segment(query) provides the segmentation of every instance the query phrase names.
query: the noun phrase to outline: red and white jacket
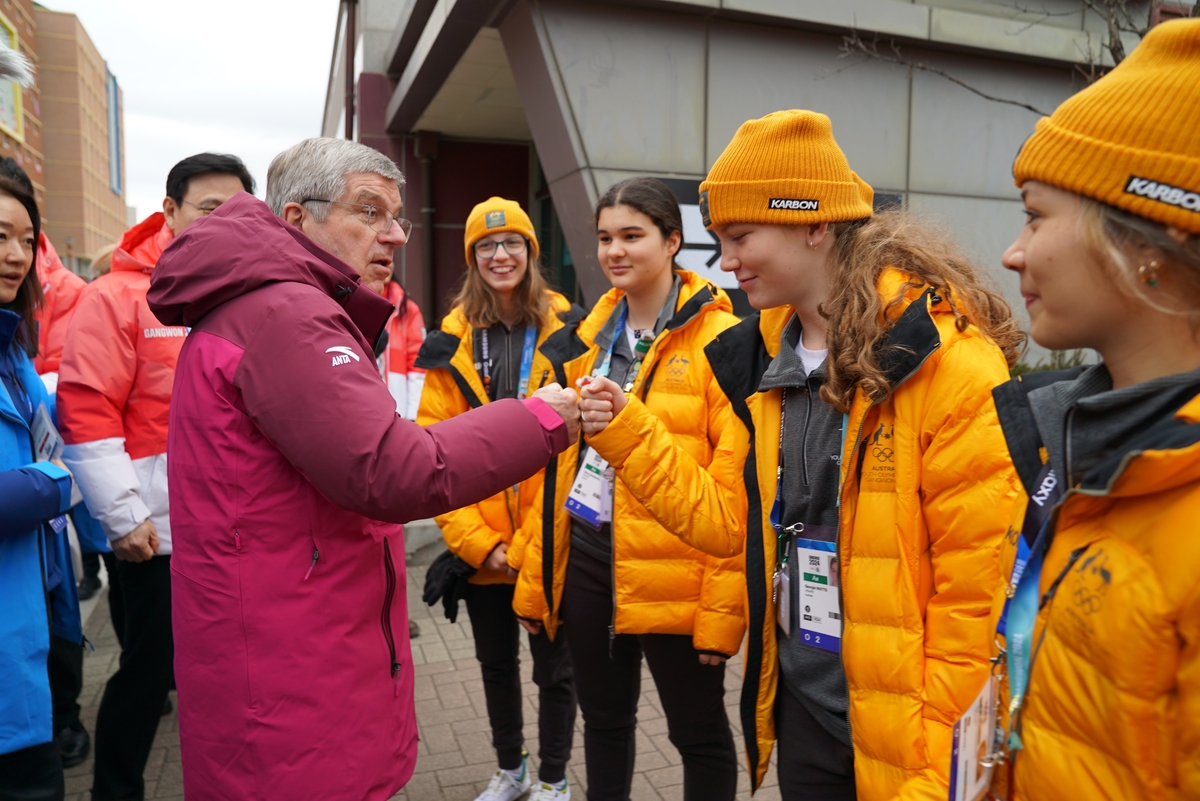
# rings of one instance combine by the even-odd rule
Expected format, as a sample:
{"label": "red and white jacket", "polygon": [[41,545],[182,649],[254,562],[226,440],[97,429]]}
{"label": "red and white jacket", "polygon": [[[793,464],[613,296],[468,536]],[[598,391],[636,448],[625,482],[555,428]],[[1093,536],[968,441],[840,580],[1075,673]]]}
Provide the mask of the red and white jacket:
{"label": "red and white jacket", "polygon": [[422,314],[416,302],[411,299],[399,283],[392,281],[387,284],[384,295],[396,309],[388,321],[386,328],[389,337],[387,348],[378,360],[380,371],[397,405],[397,412],[406,419],[415,421],[419,407],[426,371],[413,366],[426,335]]}
{"label": "red and white jacket", "polygon": [[69,324],[82,293],[88,284],[64,266],[46,234],[41,232],[37,257],[37,273],[45,298],[43,306],[34,313],[39,326],[38,353],[34,360],[35,367],[50,395],[56,391],[59,369]]}
{"label": "red and white jacket", "polygon": [[57,397],[58,422],[66,445],[63,459],[74,474],[90,513],[100,522],[110,541],[124,537],[148,518],[153,522],[160,539],[160,554],[171,553],[166,460],[168,416],[177,359],[187,333],[183,326],[163,326],[145,302],[151,276],[159,257],[174,235],[159,212],[125,232],[113,255],[111,272],[96,279],[84,289],[70,324],[60,367]]}

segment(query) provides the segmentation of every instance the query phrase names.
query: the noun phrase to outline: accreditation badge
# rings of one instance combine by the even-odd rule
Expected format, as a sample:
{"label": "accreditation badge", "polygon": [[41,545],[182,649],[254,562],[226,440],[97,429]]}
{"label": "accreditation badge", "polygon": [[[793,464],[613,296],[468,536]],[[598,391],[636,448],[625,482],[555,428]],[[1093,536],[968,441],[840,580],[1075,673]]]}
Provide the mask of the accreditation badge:
{"label": "accreditation badge", "polygon": [[613,471],[605,460],[593,449],[589,447],[564,505],[571,515],[596,528],[612,520],[612,479]]}
{"label": "accreditation badge", "polygon": [[953,728],[952,749],[948,800],[953,801],[978,801],[985,796],[990,785],[994,764],[991,759],[996,731],[996,710],[999,680],[994,676],[989,676],[981,691]]}
{"label": "accreditation badge", "polygon": [[797,572],[800,579],[799,596],[799,641],[803,644],[833,653],[841,653],[842,622],[838,566],[837,545],[833,542],[797,538],[795,542],[795,556],[798,560]]}

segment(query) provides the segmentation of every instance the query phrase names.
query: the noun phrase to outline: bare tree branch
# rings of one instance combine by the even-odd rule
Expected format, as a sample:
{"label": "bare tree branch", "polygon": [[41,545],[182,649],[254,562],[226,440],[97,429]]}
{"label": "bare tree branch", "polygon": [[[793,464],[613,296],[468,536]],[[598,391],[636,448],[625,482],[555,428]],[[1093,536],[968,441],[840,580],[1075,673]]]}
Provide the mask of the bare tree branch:
{"label": "bare tree branch", "polygon": [[923,62],[911,59],[903,55],[894,40],[890,41],[891,55],[881,52],[878,47],[878,37],[870,42],[863,40],[856,30],[849,35],[843,36],[843,42],[839,49],[843,57],[854,56],[862,56],[872,60],[876,60],[938,75],[987,100],[1019,107],[1041,116],[1049,116],[1047,112],[1029,104],[1014,100],[991,95],[971,85],[946,71]]}

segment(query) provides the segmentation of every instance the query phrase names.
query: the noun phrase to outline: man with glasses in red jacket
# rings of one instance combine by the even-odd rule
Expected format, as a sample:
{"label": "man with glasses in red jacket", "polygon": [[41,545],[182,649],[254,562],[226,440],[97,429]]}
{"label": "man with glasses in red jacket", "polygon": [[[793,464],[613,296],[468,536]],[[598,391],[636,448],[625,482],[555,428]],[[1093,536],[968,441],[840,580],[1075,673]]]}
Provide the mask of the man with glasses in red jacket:
{"label": "man with glasses in red jacket", "polygon": [[268,171],[267,204],[241,193],[175,242],[160,261],[148,299],[165,326],[194,326],[180,355],[171,413],[170,484],[175,546],[172,566],[184,793],[190,798],[303,798],[388,799],[407,782],[415,765],[417,740],[400,524],[476,502],[535,474],[577,436],[579,415],[575,392],[551,384],[524,401],[505,399],[424,429],[403,418],[375,366],[374,346],[393,310],[389,301],[363,283],[390,271],[395,249],[405,243],[412,226],[400,216],[403,176],[390,159],[369,147],[345,140],[310,139],[278,155]]}

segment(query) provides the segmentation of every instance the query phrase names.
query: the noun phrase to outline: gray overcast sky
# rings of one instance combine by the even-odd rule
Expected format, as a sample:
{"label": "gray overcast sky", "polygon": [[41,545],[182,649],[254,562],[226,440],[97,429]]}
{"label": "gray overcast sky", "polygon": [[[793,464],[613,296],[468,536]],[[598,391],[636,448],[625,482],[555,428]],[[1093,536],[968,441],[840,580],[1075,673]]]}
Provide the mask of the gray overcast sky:
{"label": "gray overcast sky", "polygon": [[229,152],[242,157],[256,180],[258,197],[263,197],[268,164],[276,153],[306,137],[318,136],[339,3],[333,0],[39,0],[48,8],[77,15],[123,89],[127,193],[127,203],[136,207],[140,219],[161,208],[167,171],[180,159],[204,151]]}

